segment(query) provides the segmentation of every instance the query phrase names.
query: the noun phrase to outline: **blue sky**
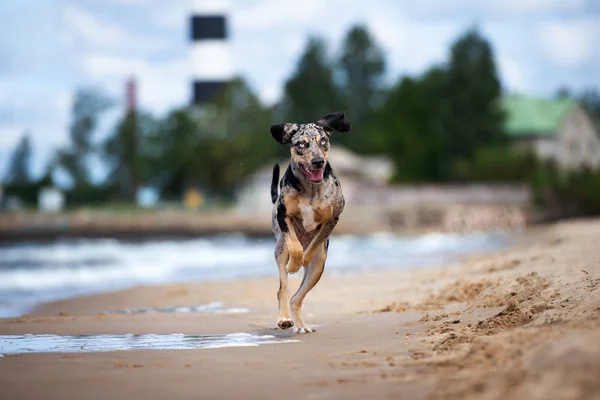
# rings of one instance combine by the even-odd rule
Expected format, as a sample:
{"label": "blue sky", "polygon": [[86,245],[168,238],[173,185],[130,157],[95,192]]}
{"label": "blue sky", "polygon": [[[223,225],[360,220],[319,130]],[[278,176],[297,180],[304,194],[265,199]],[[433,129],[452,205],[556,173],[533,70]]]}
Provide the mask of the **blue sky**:
{"label": "blue sky", "polygon": [[[267,104],[278,100],[284,82],[291,73],[309,34],[321,35],[329,42],[332,55],[336,53],[342,36],[353,23],[365,23],[386,52],[390,82],[405,74],[419,74],[432,64],[443,61],[447,56],[449,44],[475,22],[494,47],[497,64],[505,91],[547,96],[563,85],[579,90],[591,86],[600,87],[600,0],[425,0],[415,1],[393,0],[230,0],[229,20],[235,71],[243,75]],[[0,178],[4,176],[7,159],[24,131],[28,130],[34,139],[35,159],[34,172],[40,172],[54,149],[66,143],[72,94],[76,87],[83,85],[100,85],[119,100],[123,98],[125,80],[132,75],[138,80],[140,107],[161,116],[171,108],[185,104],[190,97],[190,65],[188,33],[190,2],[185,0],[5,0],[0,3]],[[118,107],[104,121],[97,138],[107,134],[114,119],[121,111]],[[223,0],[207,0],[217,4]]]}

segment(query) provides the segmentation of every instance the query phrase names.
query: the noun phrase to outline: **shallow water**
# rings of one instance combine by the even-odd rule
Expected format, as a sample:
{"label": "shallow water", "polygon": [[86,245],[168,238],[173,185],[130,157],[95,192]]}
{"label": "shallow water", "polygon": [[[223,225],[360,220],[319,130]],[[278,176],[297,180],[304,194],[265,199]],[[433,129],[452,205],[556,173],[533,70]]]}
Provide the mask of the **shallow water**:
{"label": "shallow water", "polygon": [[143,308],[108,311],[109,314],[140,314],[163,313],[205,313],[228,314],[237,314],[248,313],[250,310],[246,308],[223,308],[224,304],[220,302],[211,302],[211,303],[189,306],[179,306],[159,308]]}
{"label": "shallow water", "polygon": [[99,352],[137,350],[175,350],[198,349],[210,349],[230,347],[254,347],[267,344],[298,343],[300,340],[278,338],[271,335],[256,335],[245,333],[235,333],[223,335],[193,335],[175,334],[111,335],[113,334],[64,336],[52,335],[0,335],[0,355],[5,354],[44,353],[70,353]]}
{"label": "shallow water", "polygon": [[[0,317],[18,316],[31,311],[36,304],[77,296],[144,285],[231,279],[245,277],[276,276],[277,270],[274,259],[274,239],[251,239],[238,234],[214,237],[180,240],[151,240],[133,243],[111,239],[72,239],[47,243],[26,242],[0,246]],[[462,235],[456,234],[433,233],[417,236],[406,236],[391,234],[377,234],[361,236],[345,235],[332,237],[325,273],[332,274],[370,270],[380,268],[397,268],[439,266],[453,262],[457,256],[505,247],[515,239],[516,235],[505,233],[475,234]]]}

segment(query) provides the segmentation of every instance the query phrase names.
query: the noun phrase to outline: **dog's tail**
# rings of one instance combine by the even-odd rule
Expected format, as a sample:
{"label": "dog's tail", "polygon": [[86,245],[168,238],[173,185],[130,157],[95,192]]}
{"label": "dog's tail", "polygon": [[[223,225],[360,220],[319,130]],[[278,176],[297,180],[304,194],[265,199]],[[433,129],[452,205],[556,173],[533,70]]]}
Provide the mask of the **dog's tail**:
{"label": "dog's tail", "polygon": [[276,201],[278,197],[278,187],[280,170],[278,164],[275,164],[273,170],[272,180],[271,187],[271,193],[272,203],[274,204]]}

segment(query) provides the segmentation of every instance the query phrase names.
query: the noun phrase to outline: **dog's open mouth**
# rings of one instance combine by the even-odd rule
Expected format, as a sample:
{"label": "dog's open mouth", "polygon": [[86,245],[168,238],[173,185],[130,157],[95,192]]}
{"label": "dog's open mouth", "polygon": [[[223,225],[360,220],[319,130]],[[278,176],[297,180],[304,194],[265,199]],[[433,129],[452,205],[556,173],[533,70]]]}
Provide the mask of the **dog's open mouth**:
{"label": "dog's open mouth", "polygon": [[308,177],[311,182],[315,183],[319,183],[323,180],[324,168],[314,169],[308,168],[303,165],[300,165],[300,168],[304,174]]}

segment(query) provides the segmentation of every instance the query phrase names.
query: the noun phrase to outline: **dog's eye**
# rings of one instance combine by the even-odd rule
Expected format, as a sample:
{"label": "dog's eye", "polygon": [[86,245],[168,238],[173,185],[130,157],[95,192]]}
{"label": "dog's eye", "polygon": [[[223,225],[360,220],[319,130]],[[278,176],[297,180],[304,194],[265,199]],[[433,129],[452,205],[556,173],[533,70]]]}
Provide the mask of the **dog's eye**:
{"label": "dog's eye", "polygon": [[326,146],[327,142],[325,139],[322,139],[320,143],[322,147],[323,146]]}
{"label": "dog's eye", "polygon": [[298,144],[299,149],[300,148],[304,148],[306,147],[306,143],[302,142]]}

